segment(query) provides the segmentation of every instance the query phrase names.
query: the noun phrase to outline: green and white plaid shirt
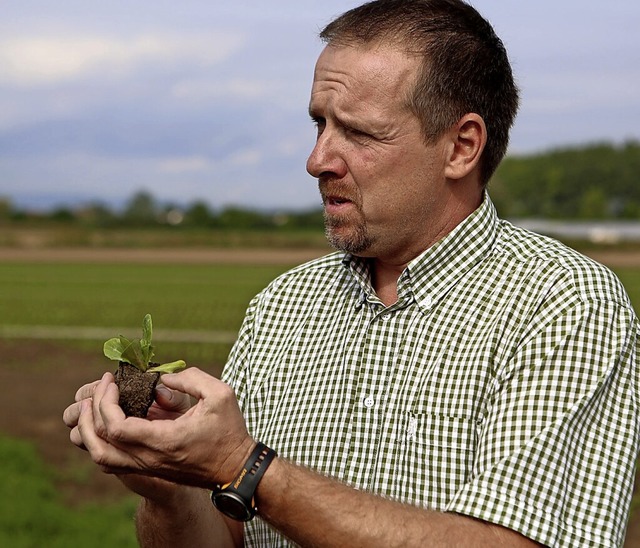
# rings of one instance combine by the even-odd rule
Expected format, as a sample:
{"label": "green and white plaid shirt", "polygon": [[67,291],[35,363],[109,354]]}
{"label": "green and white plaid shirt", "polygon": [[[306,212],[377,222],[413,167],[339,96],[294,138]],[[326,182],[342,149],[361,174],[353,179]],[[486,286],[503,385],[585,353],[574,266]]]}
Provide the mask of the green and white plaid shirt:
{"label": "green and white plaid shirt", "polygon": [[[445,238],[410,263],[398,281],[399,302],[386,308],[371,289],[366,261],[336,252],[283,274],[253,300],[222,378],[234,387],[252,436],[276,449],[282,457],[341,480],[360,489],[423,507],[467,515],[510,528],[550,547],[622,546],[640,437],[639,374],[636,353],[638,321],[623,287],[610,271],[553,240],[527,232],[499,219],[488,197],[482,206]],[[258,518],[245,528],[247,546],[288,546],[287,541]]]}

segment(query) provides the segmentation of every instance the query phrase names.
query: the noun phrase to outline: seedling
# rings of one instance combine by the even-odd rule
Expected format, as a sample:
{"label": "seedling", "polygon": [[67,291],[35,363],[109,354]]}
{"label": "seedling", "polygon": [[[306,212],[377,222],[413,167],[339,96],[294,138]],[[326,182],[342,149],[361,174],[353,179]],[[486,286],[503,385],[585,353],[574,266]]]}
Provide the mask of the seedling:
{"label": "seedling", "polygon": [[154,348],[152,344],[152,320],[149,313],[143,318],[142,339],[128,339],[122,335],[108,340],[104,344],[103,350],[106,357],[119,362],[115,377],[120,393],[119,404],[127,416],[145,417],[154,400],[156,386],[162,373],[173,373],[186,368],[186,363],[182,360],[161,364],[151,362],[154,355]]}

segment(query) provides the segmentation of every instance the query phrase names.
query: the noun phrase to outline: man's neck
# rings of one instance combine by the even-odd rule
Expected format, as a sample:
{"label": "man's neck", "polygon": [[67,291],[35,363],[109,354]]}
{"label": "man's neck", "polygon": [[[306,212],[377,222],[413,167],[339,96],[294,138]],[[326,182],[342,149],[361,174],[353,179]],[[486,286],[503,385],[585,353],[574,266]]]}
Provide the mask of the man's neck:
{"label": "man's neck", "polygon": [[406,267],[406,264],[401,265],[397,265],[386,263],[377,259],[371,259],[371,279],[373,287],[378,297],[386,306],[390,306],[398,301],[397,284],[399,278]]}

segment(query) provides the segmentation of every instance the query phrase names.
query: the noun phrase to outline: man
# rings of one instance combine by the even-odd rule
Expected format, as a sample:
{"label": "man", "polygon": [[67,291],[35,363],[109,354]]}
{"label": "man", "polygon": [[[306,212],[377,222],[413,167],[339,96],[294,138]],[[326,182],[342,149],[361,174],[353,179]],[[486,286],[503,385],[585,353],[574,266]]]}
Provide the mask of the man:
{"label": "man", "polygon": [[[621,546],[639,443],[637,320],[623,288],[609,271],[556,242],[528,233],[498,219],[484,188],[505,152],[517,105],[517,92],[505,50],[488,23],[461,0],[378,0],[345,13],[321,33],[327,44],[316,65],[309,111],[319,134],[306,168],[319,181],[329,240],[341,251],[286,272],[253,300],[221,382],[194,368],[165,377],[148,420],[124,418],[111,374],[80,389],[64,418],[75,444],[87,449],[95,462],[143,497],[136,522],[143,546],[278,546],[293,543],[304,546]],[[190,409],[185,394],[198,401]]]}

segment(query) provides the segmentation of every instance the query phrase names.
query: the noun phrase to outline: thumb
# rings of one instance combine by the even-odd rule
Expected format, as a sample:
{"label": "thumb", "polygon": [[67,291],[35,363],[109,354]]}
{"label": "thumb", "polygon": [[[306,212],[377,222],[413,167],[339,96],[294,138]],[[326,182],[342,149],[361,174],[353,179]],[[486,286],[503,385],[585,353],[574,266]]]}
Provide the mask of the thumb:
{"label": "thumb", "polygon": [[216,386],[223,383],[196,367],[190,367],[178,373],[166,374],[163,377],[163,384],[170,388],[187,394],[199,400],[204,399],[214,391]]}
{"label": "thumb", "polygon": [[162,384],[157,384],[155,391],[155,401],[164,410],[182,413],[186,412],[191,406],[189,395],[170,389]]}

